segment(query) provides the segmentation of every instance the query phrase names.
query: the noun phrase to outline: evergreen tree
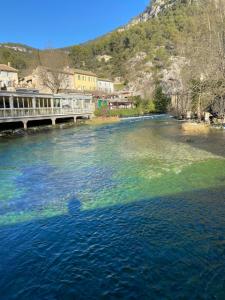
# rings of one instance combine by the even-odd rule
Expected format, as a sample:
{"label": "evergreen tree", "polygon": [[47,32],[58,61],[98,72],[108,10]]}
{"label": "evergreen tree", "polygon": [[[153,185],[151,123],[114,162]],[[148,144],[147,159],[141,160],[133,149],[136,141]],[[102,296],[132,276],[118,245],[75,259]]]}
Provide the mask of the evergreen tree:
{"label": "evergreen tree", "polygon": [[163,92],[163,90],[161,86],[157,86],[155,91],[154,100],[155,108],[157,112],[162,113],[166,113],[168,111],[168,107],[170,103],[170,98],[166,95]]}

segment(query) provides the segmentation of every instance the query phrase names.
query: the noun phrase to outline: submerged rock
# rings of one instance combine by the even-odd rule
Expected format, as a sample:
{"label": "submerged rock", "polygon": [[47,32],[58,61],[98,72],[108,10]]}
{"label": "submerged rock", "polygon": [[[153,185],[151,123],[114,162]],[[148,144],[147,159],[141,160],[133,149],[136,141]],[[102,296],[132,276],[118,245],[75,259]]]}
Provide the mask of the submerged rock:
{"label": "submerged rock", "polygon": [[190,134],[197,134],[208,133],[210,130],[210,126],[206,124],[202,123],[186,122],[181,125],[182,130]]}

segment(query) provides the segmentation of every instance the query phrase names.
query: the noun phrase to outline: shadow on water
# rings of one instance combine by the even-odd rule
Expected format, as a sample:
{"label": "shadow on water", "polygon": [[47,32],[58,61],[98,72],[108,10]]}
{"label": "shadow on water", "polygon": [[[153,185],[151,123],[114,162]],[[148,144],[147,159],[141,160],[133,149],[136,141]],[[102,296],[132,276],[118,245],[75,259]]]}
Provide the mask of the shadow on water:
{"label": "shadow on water", "polygon": [[7,300],[46,299],[50,300],[99,299],[225,299],[225,239],[224,235],[225,225],[224,196],[225,188],[214,190],[201,190],[168,197],[138,201],[134,203],[92,210],[82,210],[80,202],[73,198],[68,204],[68,214],[55,217],[31,221],[9,226],[1,226],[0,231],[1,240],[0,249],[0,282],[1,300]]}

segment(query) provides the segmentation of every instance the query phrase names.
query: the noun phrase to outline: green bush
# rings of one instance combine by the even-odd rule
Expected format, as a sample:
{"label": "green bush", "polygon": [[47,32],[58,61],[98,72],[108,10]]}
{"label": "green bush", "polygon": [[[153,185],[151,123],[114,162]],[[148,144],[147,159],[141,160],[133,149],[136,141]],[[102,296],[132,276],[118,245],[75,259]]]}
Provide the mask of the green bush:
{"label": "green bush", "polygon": [[100,109],[96,109],[95,112],[95,116],[98,117],[114,117],[116,116],[121,117],[136,116],[143,115],[143,111],[139,108],[123,109],[115,109],[111,110],[108,108],[106,109],[102,108]]}

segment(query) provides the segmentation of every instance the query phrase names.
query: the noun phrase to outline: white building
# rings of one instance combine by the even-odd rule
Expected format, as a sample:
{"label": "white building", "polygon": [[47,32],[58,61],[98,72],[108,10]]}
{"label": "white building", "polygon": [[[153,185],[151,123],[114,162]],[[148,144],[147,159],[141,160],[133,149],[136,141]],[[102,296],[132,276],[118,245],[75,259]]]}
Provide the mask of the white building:
{"label": "white building", "polygon": [[106,62],[110,61],[112,58],[112,56],[108,55],[98,55],[97,58],[98,61],[101,62],[103,61]]}
{"label": "white building", "polygon": [[20,89],[15,92],[9,91],[0,91],[0,125],[8,123],[8,124],[15,123],[17,126],[26,128],[36,126],[36,122],[47,121],[53,125],[55,125],[63,119],[65,120],[77,122],[78,119],[89,119],[93,117],[95,108],[92,95],[87,95],[74,93],[68,94],[52,94],[40,93],[37,91],[33,90]]}
{"label": "white building", "polygon": [[114,93],[114,84],[111,80],[105,79],[101,79],[100,77],[97,81],[97,90],[100,91],[110,94]]}
{"label": "white building", "polygon": [[15,69],[10,66],[10,64],[6,65],[4,64],[0,64],[0,91],[1,89],[5,89],[9,90],[14,88],[17,87],[18,83],[18,70]]}

